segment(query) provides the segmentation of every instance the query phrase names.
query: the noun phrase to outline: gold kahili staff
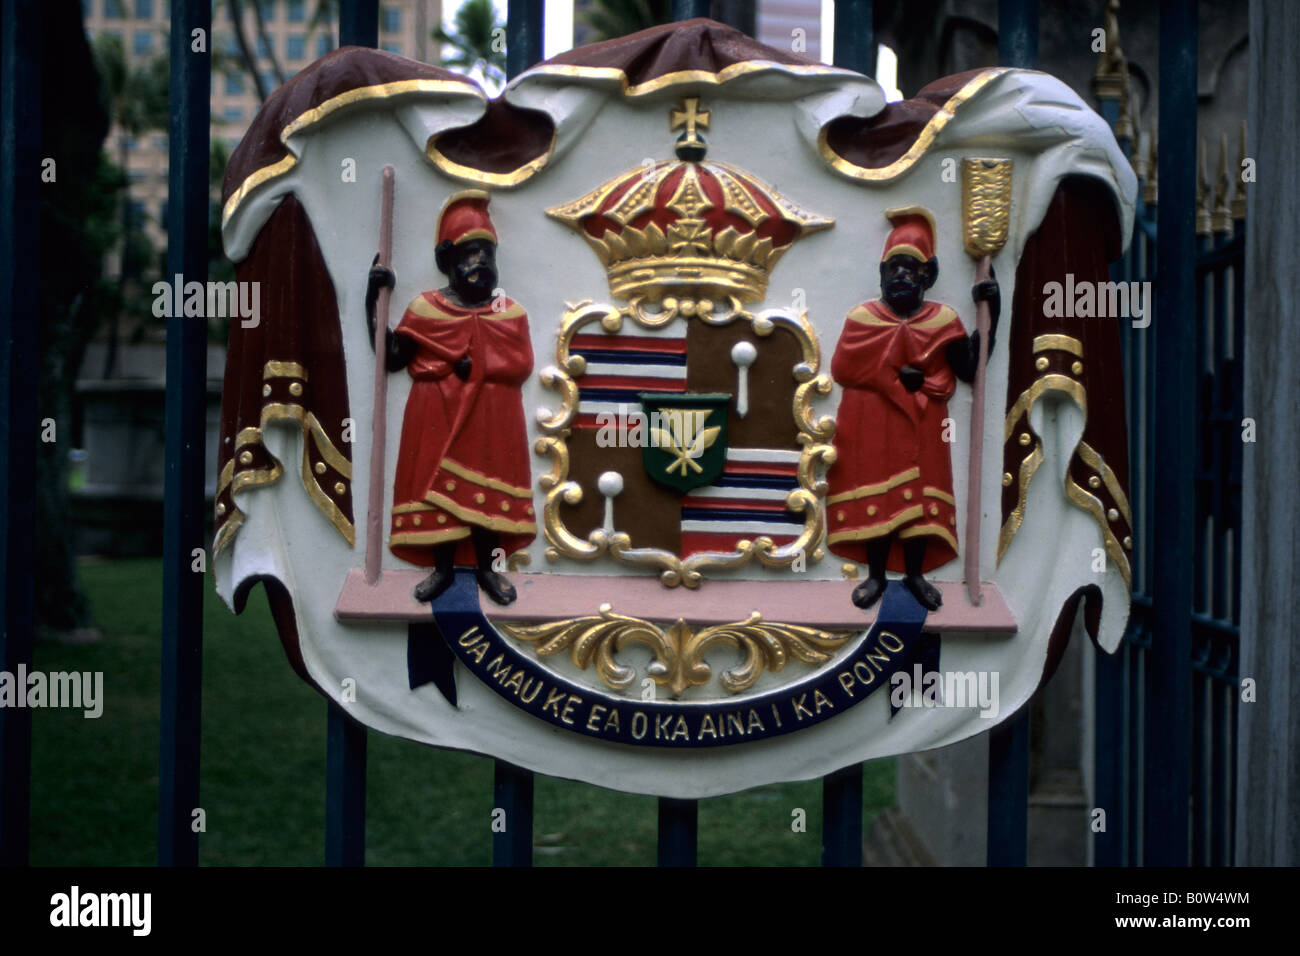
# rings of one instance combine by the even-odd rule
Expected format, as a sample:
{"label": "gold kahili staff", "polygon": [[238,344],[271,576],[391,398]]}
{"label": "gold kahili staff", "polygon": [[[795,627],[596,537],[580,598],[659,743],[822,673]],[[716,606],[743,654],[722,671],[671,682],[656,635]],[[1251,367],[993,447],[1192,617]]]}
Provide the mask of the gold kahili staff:
{"label": "gold kahili staff", "polygon": [[[977,260],[976,282],[990,279],[992,257],[999,252],[1007,240],[1010,208],[1013,160],[1002,158],[964,158],[962,164],[963,248]],[[985,370],[988,356],[990,316],[987,300],[976,303],[976,323],[980,336],[978,363],[972,387],[971,434],[969,462],[964,571],[969,602],[976,607],[982,603],[979,562],[980,552],[982,447],[984,426]]]}

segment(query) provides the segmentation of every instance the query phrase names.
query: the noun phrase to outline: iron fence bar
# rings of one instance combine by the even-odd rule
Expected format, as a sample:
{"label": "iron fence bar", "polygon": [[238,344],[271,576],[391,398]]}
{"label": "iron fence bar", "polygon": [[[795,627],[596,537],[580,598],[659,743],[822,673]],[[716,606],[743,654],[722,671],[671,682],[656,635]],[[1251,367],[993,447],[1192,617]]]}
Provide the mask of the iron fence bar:
{"label": "iron fence bar", "polygon": [[[862,866],[862,776],[864,764],[860,762],[823,777],[822,866]],[[836,66],[852,69],[867,76],[874,75],[877,58],[874,37],[874,0],[837,0],[834,12],[834,62]]]}
{"label": "iron fence bar", "polygon": [[1161,0],[1159,34],[1159,218],[1156,330],[1158,338],[1153,415],[1156,460],[1162,463],[1161,495],[1154,502],[1154,539],[1171,559],[1153,562],[1152,592],[1155,608],[1152,648],[1147,653],[1146,699],[1159,703],[1145,714],[1144,863],[1149,866],[1185,866],[1188,862],[1188,818],[1190,759],[1190,686],[1192,567],[1178,557],[1192,551],[1190,516],[1195,513],[1193,478],[1196,433],[1194,417],[1188,413],[1187,400],[1195,394],[1194,355],[1196,329],[1186,325],[1195,320],[1195,170],[1187,158],[1196,155],[1197,73],[1197,7],[1177,0]]}
{"label": "iron fence bar", "polygon": [[673,21],[678,21],[710,16],[711,10],[711,0],[672,0],[671,13]]}
{"label": "iron fence bar", "polygon": [[1095,805],[1105,811],[1105,829],[1093,833],[1093,861],[1095,866],[1119,866],[1122,861],[1122,844],[1125,815],[1123,811],[1123,790],[1124,728],[1123,713],[1124,651],[1123,647],[1115,654],[1097,654],[1095,663],[1094,790]]}
{"label": "iron fence bar", "polygon": [[[494,809],[505,810],[505,831],[493,830],[493,866],[532,866],[534,802],[534,774],[500,759],[494,763]],[[507,77],[512,79],[543,58],[544,16],[542,0],[509,0],[507,8],[506,37]]]}
{"label": "iron fence bar", "polygon": [[[1143,775],[1143,703],[1141,691],[1144,681],[1143,665],[1144,647],[1140,645],[1130,645],[1128,649],[1128,672],[1127,679],[1128,707],[1126,712],[1128,728],[1126,757],[1127,761],[1125,785],[1128,807],[1126,815],[1127,827],[1125,833],[1126,865],[1137,866],[1141,861],[1141,847]],[[1149,620],[1145,615],[1140,622],[1142,637],[1146,636]]]}
{"label": "iron fence bar", "polygon": [[1225,344],[1227,329],[1227,262],[1212,269],[1210,275],[1213,290],[1214,332],[1212,387],[1210,398],[1210,420],[1202,426],[1202,437],[1212,444],[1212,481],[1210,500],[1213,519],[1214,543],[1211,586],[1207,608],[1214,617],[1225,620],[1228,616],[1227,601],[1227,585],[1231,578],[1226,562],[1227,529],[1230,525],[1228,477],[1229,443],[1239,439],[1238,424],[1225,420],[1223,411],[1232,412],[1225,405],[1225,385],[1230,375]]}
{"label": "iron fence bar", "polygon": [[[1209,610],[1207,568],[1207,534],[1213,509],[1208,477],[1213,473],[1213,444],[1204,433],[1204,426],[1212,415],[1213,368],[1207,357],[1211,324],[1207,313],[1212,298],[1210,294],[1211,272],[1198,269],[1196,273],[1195,322],[1195,371],[1194,414],[1203,427],[1197,429],[1195,457],[1195,498],[1193,556],[1192,602],[1193,612]],[[1195,239],[1198,255],[1211,249],[1212,238],[1199,234]]]}
{"label": "iron fence bar", "polygon": [[341,0],[339,7],[339,46],[355,45],[374,48],[378,46],[378,0]]}
{"label": "iron fence bar", "polygon": [[[198,810],[201,733],[202,610],[206,576],[198,559],[204,552],[207,321],[178,315],[167,319],[162,640],[158,844],[159,865],[198,865],[198,833],[192,816]],[[200,0],[172,0],[170,15],[170,69],[167,273],[172,282],[206,282],[208,257],[211,4]],[[205,38],[202,52],[193,49],[197,36]]]}
{"label": "iron fence bar", "polygon": [[1039,26],[1039,0],[998,0],[998,61],[1000,65],[1035,68],[1038,54]]}
{"label": "iron fence bar", "polygon": [[[527,867],[532,865],[533,857],[534,774],[502,760],[495,760],[494,777],[493,865],[499,867]],[[495,818],[498,811],[504,811],[504,819],[499,821]],[[503,828],[498,830],[498,821]]]}
{"label": "iron fence bar", "polygon": [[[329,700],[327,704],[326,767],[326,813],[325,858],[327,866],[363,866],[365,861],[366,789],[368,754],[368,735],[365,727],[350,718],[337,702]],[[339,46],[362,46],[374,48],[378,46],[378,0],[341,0],[338,13]]]}
{"label": "iron fence bar", "polygon": [[[32,663],[34,624],[34,510],[31,505],[36,495],[35,463],[39,429],[37,400],[39,277],[39,198],[40,186],[41,90],[41,23],[37,0],[16,0],[0,5],[0,405],[0,457],[0,592],[3,622],[0,632],[0,669],[12,674]],[[31,710],[24,707],[0,707],[0,866],[26,866],[29,848],[31,744]]]}
{"label": "iron fence bar", "polygon": [[823,777],[823,818],[821,862],[823,866],[858,867],[862,865],[863,834],[862,819],[863,795],[863,763],[859,762]]}
{"label": "iron fence bar", "polygon": [[1218,867],[1228,865],[1227,836],[1229,816],[1227,779],[1228,757],[1227,718],[1224,695],[1234,693],[1231,684],[1226,687],[1216,681],[1210,680],[1211,693],[1210,790],[1209,798],[1210,820],[1209,847],[1209,865]]}
{"label": "iron fence bar", "polygon": [[1192,787],[1189,797],[1192,822],[1191,831],[1191,861],[1193,865],[1205,866],[1207,856],[1206,843],[1207,828],[1206,820],[1209,774],[1213,773],[1212,764],[1208,774],[1205,758],[1206,740],[1206,691],[1208,680],[1204,675],[1196,675],[1192,682],[1192,718],[1191,729],[1192,737],[1191,752],[1192,762],[1191,777]]}
{"label": "iron fence bar", "polygon": [[509,0],[507,11],[507,41],[506,46],[508,79],[513,78],[543,58],[544,21],[542,0]]}
{"label": "iron fence bar", "polygon": [[693,799],[679,799],[660,797],[658,803],[658,847],[657,862],[660,867],[695,867],[697,860],[698,802]]}
{"label": "iron fence bar", "polygon": [[877,51],[874,33],[874,0],[836,0],[834,7],[833,31],[834,41],[834,65],[854,70],[867,76],[874,76],[877,63]]}
{"label": "iron fence bar", "polygon": [[[1027,858],[1028,797],[1030,707],[1026,705],[989,732],[989,752],[987,860],[988,866],[1024,866]],[[999,63],[1005,66],[1032,68],[1036,66],[1038,31],[1038,0],[999,0]]]}
{"label": "iron fence bar", "polygon": [[[1114,655],[1095,652],[1094,685],[1095,711],[1093,765],[1093,805],[1105,812],[1104,829],[1092,831],[1093,866],[1120,866],[1123,860],[1124,790],[1124,696],[1125,652],[1122,646]],[[1120,330],[1122,367],[1127,410],[1134,409],[1132,393],[1134,358],[1133,330],[1128,323],[1121,323]],[[1125,255],[1109,267],[1110,279],[1118,282],[1130,279],[1135,269],[1136,242],[1131,242]],[[1099,101],[1099,112],[1113,131],[1119,118],[1119,100],[1107,97]],[[1127,159],[1130,155],[1130,143],[1121,140],[1120,145]]]}
{"label": "iron fence bar", "polygon": [[337,702],[330,700],[327,705],[327,780],[325,857],[327,867],[358,867],[365,864],[365,819],[367,768],[367,739],[365,727],[351,718]]}
{"label": "iron fence bar", "polygon": [[1027,859],[1027,816],[1029,789],[1029,703],[989,732],[989,775],[986,861],[988,866],[1025,866]]}

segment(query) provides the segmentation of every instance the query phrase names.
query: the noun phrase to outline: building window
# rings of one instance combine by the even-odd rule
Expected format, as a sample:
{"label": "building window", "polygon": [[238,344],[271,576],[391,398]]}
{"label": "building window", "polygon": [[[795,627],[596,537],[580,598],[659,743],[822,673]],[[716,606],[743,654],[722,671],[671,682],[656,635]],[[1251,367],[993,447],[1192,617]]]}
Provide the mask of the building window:
{"label": "building window", "polygon": [[152,19],[154,15],[154,4],[153,0],[134,0],[135,18],[148,20]]}
{"label": "building window", "polygon": [[230,72],[225,74],[225,79],[224,90],[226,95],[233,96],[243,95],[245,91],[244,75],[238,72]]}
{"label": "building window", "polygon": [[102,35],[108,36],[114,40],[125,49],[124,40],[124,35],[122,30],[112,29],[107,29],[102,31]]}
{"label": "building window", "polygon": [[318,37],[317,48],[317,57],[323,57],[333,50],[333,38],[328,34],[323,34]]}
{"label": "building window", "polygon": [[127,210],[127,219],[132,228],[139,228],[145,219],[143,202],[133,199],[128,201]]}
{"label": "building window", "polygon": [[123,0],[104,0],[104,16],[108,19],[123,19],[125,15]]}
{"label": "building window", "polygon": [[228,106],[223,113],[223,118],[228,122],[241,122],[244,118],[244,110],[238,106]]}
{"label": "building window", "polygon": [[140,30],[133,33],[133,54],[143,56],[150,54],[153,50],[154,34],[150,31]]}
{"label": "building window", "polygon": [[305,21],[305,4],[304,0],[288,0],[286,11],[286,17],[288,21],[296,23]]}
{"label": "building window", "polygon": [[286,37],[286,55],[289,60],[300,60],[305,58],[306,54],[306,37],[302,34],[291,34]]}
{"label": "building window", "polygon": [[381,7],[381,31],[393,33],[400,32],[401,28],[401,10],[395,7],[387,6]]}
{"label": "building window", "polygon": [[274,20],[275,5],[274,0],[257,0],[258,6],[261,12],[263,20],[269,22]]}
{"label": "building window", "polygon": [[83,20],[91,16],[93,5],[92,0],[81,0],[81,8]]}
{"label": "building window", "polygon": [[260,35],[257,39],[256,50],[256,54],[259,59],[270,59],[271,55],[270,48],[266,37]]}
{"label": "building window", "polygon": [[277,89],[279,85],[277,78],[272,72],[266,71],[261,74],[263,87],[268,94]]}
{"label": "building window", "polygon": [[402,55],[402,49],[400,44],[396,43],[382,43],[382,49],[393,54]]}

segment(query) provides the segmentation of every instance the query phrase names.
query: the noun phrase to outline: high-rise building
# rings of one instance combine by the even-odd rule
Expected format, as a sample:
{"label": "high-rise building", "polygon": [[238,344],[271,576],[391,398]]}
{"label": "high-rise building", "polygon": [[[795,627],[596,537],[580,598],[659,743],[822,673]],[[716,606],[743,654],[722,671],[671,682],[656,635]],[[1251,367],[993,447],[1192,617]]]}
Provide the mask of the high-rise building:
{"label": "high-rise building", "polygon": [[[337,4],[319,0],[227,0],[215,4],[209,49],[213,65],[211,91],[212,138],[233,151],[260,107],[259,84],[267,95],[314,60],[338,47]],[[166,129],[151,130],[139,136],[130,137],[114,122],[105,147],[116,162],[124,157],[133,219],[160,249],[165,241],[168,146]],[[143,69],[157,56],[166,55],[170,5],[168,0],[81,0],[85,27],[92,41],[101,34],[116,36],[123,46],[128,69]],[[383,0],[379,12],[379,47],[425,63],[437,58],[440,49],[430,34],[441,20],[442,0]]]}

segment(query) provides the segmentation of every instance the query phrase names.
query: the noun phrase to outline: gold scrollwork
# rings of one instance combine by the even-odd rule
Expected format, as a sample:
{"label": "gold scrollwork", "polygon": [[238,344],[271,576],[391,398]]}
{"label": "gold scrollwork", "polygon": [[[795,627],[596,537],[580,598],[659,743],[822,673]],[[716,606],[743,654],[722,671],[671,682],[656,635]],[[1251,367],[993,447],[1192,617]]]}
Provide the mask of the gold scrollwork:
{"label": "gold scrollwork", "polygon": [[[568,305],[562,318],[556,351],[556,364],[540,372],[542,385],[560,392],[560,409],[538,411],[537,424],[543,435],[535,444],[535,453],[551,457],[552,471],[538,480],[546,496],[542,519],[549,561],[565,557],[586,562],[606,554],[625,565],[657,569],[664,586],[699,587],[703,571],[736,568],[756,560],[767,567],[789,567],[801,554],[816,561],[826,533],[820,503],[827,491],[826,480],[817,476],[835,462],[833,416],[816,417],[812,404],[815,395],[828,395],[833,385],[829,376],[821,373],[821,353],[816,334],[805,312],[792,314],[774,308],[757,314],[745,309],[737,298],[730,297],[726,312],[716,312],[713,300],[667,297],[656,312],[648,310],[640,297],[621,307],[587,301]],[[580,329],[597,324],[608,334],[618,333],[628,319],[643,329],[660,330],[679,318],[694,319],[716,326],[747,320],[754,334],[763,339],[779,327],[790,330],[801,347],[801,360],[791,369],[797,384],[792,409],[802,450],[797,468],[798,487],[786,497],[787,509],[804,515],[804,526],[794,541],[780,548],[768,535],[741,541],[733,552],[703,552],[682,558],[664,549],[633,547],[629,534],[596,528],[583,539],[567,528],[560,513],[560,504],[576,505],[583,500],[583,488],[569,478],[570,459],[567,441],[578,407],[578,387],[575,379],[585,373],[585,359],[570,353],[571,342]]]}
{"label": "gold scrollwork", "polygon": [[704,653],[716,645],[730,646],[743,654],[741,665],[720,672],[718,682],[727,693],[735,694],[751,688],[765,670],[780,671],[792,658],[814,668],[829,661],[853,636],[855,632],[828,632],[805,626],[763,621],[761,614],[753,611],[745,621],[705,627],[697,630],[680,619],[665,628],[651,622],[614,613],[610,604],[601,604],[598,615],[534,624],[495,622],[495,626],[514,639],[531,644],[539,657],[550,657],[568,650],[575,665],[584,670],[592,666],[606,685],[619,692],[634,684],[637,674],[635,668],[619,663],[615,655],[631,643],[647,646],[655,657],[646,670],[657,685],[667,687],[675,698],[691,686],[705,686],[712,678],[712,669],[704,660]]}

